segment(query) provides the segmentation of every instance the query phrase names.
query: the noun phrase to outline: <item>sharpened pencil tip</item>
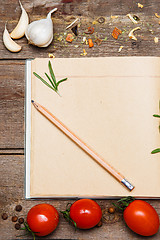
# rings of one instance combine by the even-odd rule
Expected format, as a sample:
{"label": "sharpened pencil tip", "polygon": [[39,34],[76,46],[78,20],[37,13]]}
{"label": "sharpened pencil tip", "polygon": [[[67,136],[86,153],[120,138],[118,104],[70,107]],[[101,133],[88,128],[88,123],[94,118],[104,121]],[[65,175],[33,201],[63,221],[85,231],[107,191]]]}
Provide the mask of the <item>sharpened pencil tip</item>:
{"label": "sharpened pencil tip", "polygon": [[32,104],[34,101],[35,100],[31,100]]}

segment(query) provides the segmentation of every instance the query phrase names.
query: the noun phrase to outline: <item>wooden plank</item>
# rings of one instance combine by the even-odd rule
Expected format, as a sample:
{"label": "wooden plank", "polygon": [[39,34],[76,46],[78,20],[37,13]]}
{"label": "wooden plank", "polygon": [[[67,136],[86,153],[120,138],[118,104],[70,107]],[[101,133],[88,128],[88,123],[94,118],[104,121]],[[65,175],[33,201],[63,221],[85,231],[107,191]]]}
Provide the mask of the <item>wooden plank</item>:
{"label": "wooden plank", "polygon": [[[3,3],[2,16],[0,23],[0,59],[22,59],[38,57],[47,57],[48,53],[52,53],[57,57],[79,57],[85,47],[88,57],[95,56],[124,56],[135,55],[140,56],[141,55],[159,56],[160,52],[159,43],[156,45],[154,42],[154,37],[159,35],[160,27],[158,18],[156,18],[154,14],[160,6],[160,1],[153,0],[152,2],[146,1],[142,10],[137,5],[138,1],[129,1],[125,0],[121,1],[111,0],[107,1],[99,0],[95,0],[93,5],[91,0],[85,1],[75,0],[69,3],[63,3],[66,1],[54,1],[47,3],[44,1],[36,1],[35,3],[31,3],[28,1],[23,1],[23,4],[29,14],[30,21],[41,19],[46,17],[48,11],[56,6],[58,7],[58,11],[53,14],[54,30],[54,39],[51,45],[47,48],[39,48],[28,44],[25,37],[16,41],[18,43],[23,47],[22,51],[18,53],[11,53],[5,48],[2,42],[2,35],[5,23],[8,21],[7,25],[9,32],[15,27],[21,12],[17,2],[12,2],[11,0]],[[66,33],[71,32],[71,30],[66,31],[65,28],[75,17],[80,17],[81,21],[81,25],[79,29],[79,34],[72,43],[68,43],[65,41]],[[95,45],[91,50],[86,45],[82,43],[84,33],[88,26],[95,26],[95,33],[91,35],[86,35],[87,38],[91,37],[94,41],[97,36],[104,40],[100,46]],[[138,40],[133,46],[133,41],[128,36],[129,31],[137,26],[141,26],[141,30],[137,31],[136,34]],[[140,20],[138,24],[133,24],[126,14],[130,12],[138,16]],[[122,33],[116,41],[111,35],[111,34],[115,26],[122,30]],[[101,24],[98,22],[94,22],[101,16],[105,17],[105,23]],[[121,45],[124,46],[123,50],[118,54],[118,50]],[[119,17],[112,20],[111,15],[116,15]],[[14,11],[7,7],[12,4]]]}
{"label": "wooden plank", "polygon": [[[67,200],[34,200],[24,200],[24,156],[20,156],[0,156],[1,165],[0,172],[0,202],[1,214],[7,212],[9,218],[4,221],[1,218],[0,225],[1,239],[16,239],[16,236],[23,234],[23,231],[18,231],[14,228],[14,224],[11,220],[11,217],[15,215],[23,217],[26,219],[27,213],[31,207],[37,204],[45,202],[54,205],[57,209],[60,215],[59,225],[56,231],[44,239],[108,239],[112,240],[131,239],[138,239],[142,238],[135,234],[127,228],[123,221],[122,214],[118,212],[111,214],[108,213],[108,207],[112,206],[112,202],[115,202],[115,200],[97,200],[103,211],[103,221],[102,227],[89,230],[79,230],[75,231],[74,228],[65,221],[60,211],[64,210],[68,202],[74,203],[73,199],[69,201]],[[158,214],[160,214],[160,202],[157,200],[151,200],[147,201],[157,210]],[[15,206],[18,204],[22,205],[22,211],[18,213],[15,210]],[[152,239],[157,240],[159,239],[159,234],[153,236]],[[25,239],[31,239],[31,237],[25,237]]]}
{"label": "wooden plank", "polygon": [[25,68],[24,66],[25,62],[16,60],[12,61],[4,61],[0,60],[0,93],[1,91],[0,98],[0,132],[1,130],[0,139],[0,153],[3,153],[3,148],[5,151],[6,147],[11,153],[11,149],[16,148],[24,148],[24,93],[25,83],[24,76]]}

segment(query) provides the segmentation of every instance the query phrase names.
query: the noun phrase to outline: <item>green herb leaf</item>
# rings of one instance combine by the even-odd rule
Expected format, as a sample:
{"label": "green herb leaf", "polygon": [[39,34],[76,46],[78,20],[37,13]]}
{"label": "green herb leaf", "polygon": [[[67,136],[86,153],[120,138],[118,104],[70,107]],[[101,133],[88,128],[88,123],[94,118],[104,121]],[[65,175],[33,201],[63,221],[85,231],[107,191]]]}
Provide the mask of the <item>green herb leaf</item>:
{"label": "green herb leaf", "polygon": [[160,115],[156,114],[155,114],[152,116],[160,118]]}
{"label": "green herb leaf", "polygon": [[48,65],[51,76],[54,83],[56,87],[57,90],[57,85],[56,80],[52,67],[50,60],[48,64]]}
{"label": "green herb leaf", "polygon": [[42,78],[36,73],[34,72],[32,73],[38,78],[47,86],[53,90],[56,91],[55,88],[54,88],[50,85]]}
{"label": "green herb leaf", "polygon": [[113,203],[112,204],[116,207],[122,211],[124,211],[126,207],[128,207],[129,204],[135,200],[135,198],[131,196],[127,196],[129,197],[121,198],[121,199],[117,201],[117,204]]}
{"label": "green herb leaf", "polygon": [[160,148],[158,148],[154,150],[150,153],[153,154],[160,152]]}
{"label": "green herb leaf", "polygon": [[63,79],[57,82],[57,88],[58,86],[61,82],[67,81],[66,80],[68,79],[66,78]]}
{"label": "green herb leaf", "polygon": [[60,96],[61,96],[58,91],[58,87],[60,83],[65,81],[68,79],[66,78],[62,79],[57,82],[56,81],[56,80],[53,70],[52,66],[50,61],[49,60],[48,66],[51,77],[46,73],[45,74],[45,75],[51,84],[51,85],[46,82],[46,80],[45,80],[40,76],[36,73],[34,71],[33,73],[37,78],[41,80],[44,84],[53,90]]}
{"label": "green herb leaf", "polygon": [[54,81],[53,83],[50,77],[49,77],[47,73],[45,73],[45,74],[52,85],[56,90],[56,86],[54,85]]}

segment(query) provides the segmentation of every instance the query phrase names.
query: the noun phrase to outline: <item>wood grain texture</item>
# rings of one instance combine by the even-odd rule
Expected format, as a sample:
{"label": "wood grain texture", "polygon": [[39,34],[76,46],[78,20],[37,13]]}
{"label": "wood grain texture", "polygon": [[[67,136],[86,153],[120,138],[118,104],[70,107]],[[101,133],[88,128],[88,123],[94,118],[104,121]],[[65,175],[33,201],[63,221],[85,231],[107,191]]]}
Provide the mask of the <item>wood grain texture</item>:
{"label": "wood grain texture", "polygon": [[0,128],[1,132],[0,137],[0,153],[2,149],[24,148],[24,100],[25,78],[25,61],[5,61],[1,60],[0,65],[0,93],[1,91],[0,98]]}
{"label": "wood grain texture", "polygon": [[[159,19],[155,17],[155,13],[160,6],[160,2],[155,0],[151,2],[146,0],[144,3],[144,8],[140,9],[137,5],[138,1],[117,0],[111,1],[94,0],[94,5],[91,0],[74,0],[69,2],[57,0],[51,1],[45,1],[47,0],[39,1],[32,1],[34,2],[27,1],[23,1],[24,6],[29,15],[30,22],[46,17],[47,14],[52,8],[57,7],[58,11],[53,14],[52,17],[54,24],[54,39],[51,45],[47,48],[39,48],[28,44],[25,37],[15,41],[22,46],[22,50],[18,53],[12,53],[6,50],[2,42],[2,35],[6,21],[9,33],[15,26],[18,21],[21,12],[17,1],[6,1],[1,8],[2,12],[2,16],[0,22],[0,59],[22,59],[38,57],[47,57],[48,53],[52,53],[57,57],[80,57],[84,47],[88,53],[86,57],[97,56],[118,56],[116,55],[125,56],[129,55],[144,56],[159,56],[160,52],[159,44],[154,44],[154,37],[159,35],[160,28]],[[77,17],[81,18],[81,24],[79,28],[79,34],[72,43],[65,42],[66,34],[72,30],[65,30],[66,26]],[[83,39],[84,33],[88,26],[94,26],[95,30],[94,34],[90,36],[87,35],[87,38],[91,37],[94,41],[96,37],[104,40],[100,46],[95,45],[93,48],[89,49],[89,47],[81,43]],[[129,31],[137,25],[141,27],[141,30],[137,31],[136,34],[138,41],[133,46],[133,42],[128,36]],[[122,33],[116,41],[111,35],[111,34],[115,26],[121,29]],[[140,19],[139,24],[133,24],[131,20],[125,15],[129,13],[137,15]],[[105,19],[105,23],[101,24],[97,22],[93,24],[102,15]],[[119,54],[118,50],[121,45],[125,46]],[[115,15],[119,17],[112,20],[111,15]],[[12,4],[12,9],[7,7]]]}
{"label": "wood grain texture", "polygon": [[[160,52],[159,41],[156,45],[153,37],[159,37],[160,30],[159,19],[154,15],[160,8],[160,0],[142,0],[141,2],[144,6],[143,10],[137,7],[138,0],[133,1],[123,0],[97,0],[93,1],[89,0],[23,0],[22,3],[29,15],[30,22],[38,19],[45,18],[47,14],[52,8],[57,7],[58,11],[52,15],[54,26],[54,39],[51,45],[47,48],[41,49],[28,44],[25,37],[15,41],[23,47],[21,52],[17,53],[11,53],[3,46],[2,37],[6,21],[8,30],[11,31],[16,25],[20,16],[21,11],[17,0],[10,0],[6,1],[1,1],[0,38],[0,160],[1,164],[0,173],[0,204],[1,214],[6,211],[10,217],[5,221],[0,218],[0,239],[4,240],[15,239],[19,235],[19,231],[15,230],[14,225],[11,221],[11,216],[16,215],[26,217],[28,210],[33,206],[38,203],[46,202],[54,205],[58,211],[64,210],[68,200],[48,200],[30,201],[24,199],[24,134],[24,108],[25,86],[25,59],[39,57],[48,57],[48,53],[52,53],[57,57],[84,57],[80,55],[85,48],[88,57],[97,56],[160,56]],[[88,231],[77,230],[76,232],[60,215],[60,222],[56,231],[45,239],[108,239],[112,240],[131,239],[145,239],[135,234],[128,229],[122,219],[122,214],[117,212],[112,215],[108,213],[108,207],[112,206],[113,200],[97,200],[103,211],[103,224],[101,228],[95,228]],[[81,24],[79,28],[79,34],[72,43],[65,42],[66,34],[72,32],[69,30],[65,30],[66,26],[78,16],[81,20]],[[138,30],[135,34],[138,40],[135,42],[128,38],[129,31],[138,25],[142,30]],[[133,24],[126,15],[128,12],[136,15],[141,19],[137,25]],[[82,42],[84,36],[92,38],[95,46],[91,49]],[[122,33],[116,41],[111,35],[115,26],[121,29]],[[148,200],[160,215],[160,200]],[[89,26],[93,26],[95,30],[93,34],[89,36],[83,33]],[[24,207],[20,213],[15,212],[15,205],[20,204]],[[98,47],[94,41],[97,37],[103,40],[101,45]],[[105,22],[101,24],[96,20],[101,16],[105,18]],[[151,238],[159,240],[159,233]],[[111,15],[116,15],[119,17],[112,20]],[[118,51],[120,46],[124,46],[120,54]],[[28,240],[32,237],[24,237]],[[24,239],[23,237],[18,239]]]}

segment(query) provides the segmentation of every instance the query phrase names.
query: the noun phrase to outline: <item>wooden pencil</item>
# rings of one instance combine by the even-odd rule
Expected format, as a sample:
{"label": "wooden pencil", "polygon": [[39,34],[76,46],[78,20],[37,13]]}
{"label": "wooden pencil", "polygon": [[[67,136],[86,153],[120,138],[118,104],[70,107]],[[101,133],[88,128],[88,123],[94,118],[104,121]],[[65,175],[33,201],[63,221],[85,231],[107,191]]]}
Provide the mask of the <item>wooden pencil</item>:
{"label": "wooden pencil", "polygon": [[80,139],[72,132],[61,122],[51,113],[44,107],[38,103],[33,100],[31,101],[36,109],[50,121],[56,126],[65,134],[75,143],[82,149],[90,156],[100,165],[106,170],[116,179],[126,187],[127,187],[128,190],[132,191],[134,188],[134,186],[125,179],[123,175],[122,175],[118,172],[109,164],[105,161],[104,161],[102,157],[101,157],[96,153],[85,143]]}

